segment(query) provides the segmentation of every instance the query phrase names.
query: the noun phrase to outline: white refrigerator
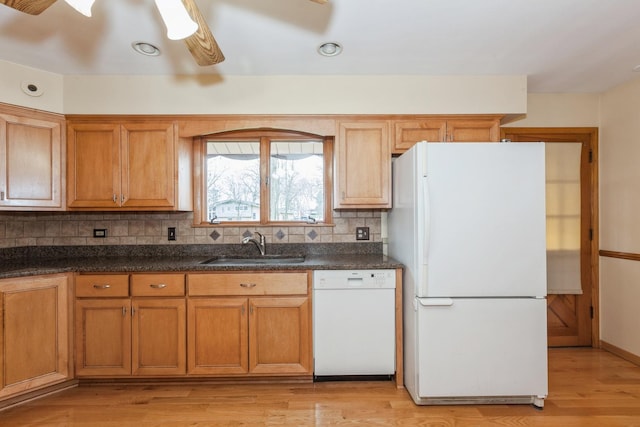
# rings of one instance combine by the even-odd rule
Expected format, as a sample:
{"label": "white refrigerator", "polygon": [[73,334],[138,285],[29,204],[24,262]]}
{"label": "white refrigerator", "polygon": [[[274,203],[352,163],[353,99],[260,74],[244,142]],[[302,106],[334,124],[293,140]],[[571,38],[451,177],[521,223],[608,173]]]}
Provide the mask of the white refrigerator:
{"label": "white refrigerator", "polygon": [[544,143],[432,143],[420,142],[393,161],[393,208],[388,214],[388,254],[405,265],[403,274],[404,344],[404,383],[416,404],[497,403],[530,403],[542,408],[547,392],[545,186]]}

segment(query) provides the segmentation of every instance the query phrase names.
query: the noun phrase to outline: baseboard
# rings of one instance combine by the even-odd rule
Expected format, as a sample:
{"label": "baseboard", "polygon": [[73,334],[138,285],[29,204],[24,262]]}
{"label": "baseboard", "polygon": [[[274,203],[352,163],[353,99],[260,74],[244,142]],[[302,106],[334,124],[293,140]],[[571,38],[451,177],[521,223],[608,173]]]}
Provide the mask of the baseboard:
{"label": "baseboard", "polygon": [[640,356],[634,354],[627,351],[616,346],[606,342],[607,341],[600,340],[600,348],[601,348],[626,360],[636,365],[640,366]]}
{"label": "baseboard", "polygon": [[21,394],[3,399],[0,403],[0,411],[2,411],[18,405],[38,399],[71,388],[78,386],[78,380],[69,380],[48,387],[42,388]]}

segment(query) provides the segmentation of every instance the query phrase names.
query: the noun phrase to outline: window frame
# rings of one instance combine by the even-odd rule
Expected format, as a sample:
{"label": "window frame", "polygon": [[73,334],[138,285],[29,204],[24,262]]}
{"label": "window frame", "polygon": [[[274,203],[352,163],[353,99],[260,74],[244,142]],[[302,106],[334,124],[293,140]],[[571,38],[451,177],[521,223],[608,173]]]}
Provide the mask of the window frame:
{"label": "window frame", "polygon": [[[203,135],[194,139],[194,213],[193,218],[195,226],[203,227],[276,226],[303,226],[307,225],[320,226],[333,226],[333,177],[334,137],[318,135],[310,133],[291,130],[277,129],[261,129],[233,130]],[[236,139],[240,141],[245,141],[253,137],[260,145],[260,213],[258,221],[235,221],[211,222],[207,217],[206,166],[206,144],[210,141],[228,141]],[[270,200],[269,181],[271,168],[270,143],[274,140],[281,142],[306,140],[321,141],[323,145],[323,161],[324,175],[323,179],[324,191],[324,218],[322,222],[312,223],[304,221],[274,221],[269,219],[270,209]]]}

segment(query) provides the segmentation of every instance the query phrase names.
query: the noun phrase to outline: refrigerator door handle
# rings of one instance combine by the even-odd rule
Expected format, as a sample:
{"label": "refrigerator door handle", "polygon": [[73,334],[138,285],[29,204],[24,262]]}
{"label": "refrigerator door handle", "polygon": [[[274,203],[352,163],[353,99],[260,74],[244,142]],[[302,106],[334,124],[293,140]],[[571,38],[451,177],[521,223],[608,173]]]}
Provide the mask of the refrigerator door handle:
{"label": "refrigerator door handle", "polygon": [[423,264],[426,265],[428,264],[428,258],[430,246],[430,232],[431,226],[430,203],[430,197],[428,181],[427,177],[423,177],[423,182],[422,189],[423,193],[424,213],[423,217],[424,223],[424,229]]}
{"label": "refrigerator door handle", "polygon": [[437,306],[452,306],[453,304],[453,298],[418,298],[419,304],[426,307]]}

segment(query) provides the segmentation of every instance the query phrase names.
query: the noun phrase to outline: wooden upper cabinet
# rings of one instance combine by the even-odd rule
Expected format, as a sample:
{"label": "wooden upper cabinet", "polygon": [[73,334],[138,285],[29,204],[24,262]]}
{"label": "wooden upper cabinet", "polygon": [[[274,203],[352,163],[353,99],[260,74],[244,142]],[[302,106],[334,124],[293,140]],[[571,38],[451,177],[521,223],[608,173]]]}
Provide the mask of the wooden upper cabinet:
{"label": "wooden upper cabinet", "polygon": [[68,126],[67,165],[68,206],[73,207],[110,208],[119,207],[120,185],[120,126],[116,124],[71,124]]}
{"label": "wooden upper cabinet", "polygon": [[[191,201],[190,174],[179,174],[177,170],[186,168],[190,171],[191,153],[191,141],[182,141],[177,138],[176,125],[171,121],[150,121],[148,122],[98,123],[78,123],[70,122],[68,126],[68,180],[68,205],[71,209],[114,210],[124,209],[133,210],[191,210],[192,206]],[[186,182],[181,182],[179,177],[187,177]],[[187,197],[179,197],[179,193],[187,194]]]}
{"label": "wooden upper cabinet", "polygon": [[400,153],[404,152],[413,146],[416,142],[423,141],[445,141],[447,136],[447,121],[444,119],[424,119],[426,120],[393,121],[394,132],[393,147],[392,149],[393,153]]}
{"label": "wooden upper cabinet", "polygon": [[63,121],[60,116],[29,113],[29,117],[20,114],[20,110],[16,109],[17,114],[3,114],[4,108],[0,113],[0,210],[64,210],[63,183],[62,179],[64,151],[63,142]]}
{"label": "wooden upper cabinet", "polygon": [[449,117],[445,116],[435,116],[409,120],[393,120],[393,137],[391,150],[393,154],[400,154],[406,151],[417,142],[421,141],[436,142],[499,142],[500,130],[500,116],[480,116],[476,117],[470,116]]}
{"label": "wooden upper cabinet", "polygon": [[498,142],[500,134],[500,118],[486,119],[475,118],[477,119],[453,119],[447,120],[447,141],[452,142]]}
{"label": "wooden upper cabinet", "polygon": [[337,178],[335,189],[335,208],[391,208],[391,158],[389,136],[389,121],[384,120],[370,121],[338,122],[335,156]]}
{"label": "wooden upper cabinet", "polygon": [[125,124],[121,126],[122,166],[121,173],[122,181],[121,202],[123,207],[173,207],[175,200],[176,169],[175,164],[175,136],[173,122],[159,122],[157,123],[145,123]]}

